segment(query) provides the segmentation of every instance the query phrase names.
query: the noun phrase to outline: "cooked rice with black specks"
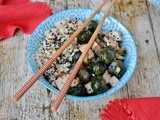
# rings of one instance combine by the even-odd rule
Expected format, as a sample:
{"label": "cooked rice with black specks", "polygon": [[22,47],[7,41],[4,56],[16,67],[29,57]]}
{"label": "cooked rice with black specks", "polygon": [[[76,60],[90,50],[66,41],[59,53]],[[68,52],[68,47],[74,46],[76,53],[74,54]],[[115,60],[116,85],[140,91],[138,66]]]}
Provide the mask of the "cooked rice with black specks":
{"label": "cooked rice with black specks", "polygon": [[[37,54],[36,61],[38,65],[39,69],[40,68],[53,56],[57,49],[58,50],[68,39],[83,23],[81,20],[73,19],[68,19],[66,20],[62,20],[58,22],[54,25],[57,27],[47,31],[46,30],[45,36],[45,40],[43,41],[41,46]],[[69,67],[72,60],[73,55],[78,51],[79,51],[80,45],[77,45],[77,38],[75,38],[75,40],[69,45],[67,49],[65,49],[61,55],[57,58],[45,73],[45,75],[48,79],[50,83],[52,83],[53,86],[55,86],[54,81],[60,76],[69,72]]]}

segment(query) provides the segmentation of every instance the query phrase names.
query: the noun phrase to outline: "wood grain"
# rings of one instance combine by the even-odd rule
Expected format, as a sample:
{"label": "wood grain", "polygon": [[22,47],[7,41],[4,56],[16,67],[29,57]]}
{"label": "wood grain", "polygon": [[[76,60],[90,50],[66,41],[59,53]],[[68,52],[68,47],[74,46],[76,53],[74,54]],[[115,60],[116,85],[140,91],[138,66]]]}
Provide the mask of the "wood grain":
{"label": "wood grain", "polygon": [[156,46],[156,51],[157,49],[158,54],[159,62],[160,60],[160,33],[159,35],[160,31],[160,27],[159,29],[160,23],[160,18],[159,20],[160,12],[160,8],[157,8],[152,5],[149,3],[147,4],[149,15],[150,21],[151,25],[150,23],[152,31],[154,37],[154,41]]}
{"label": "wood grain", "polygon": [[[159,65],[160,47],[159,39],[160,37],[160,9],[155,7],[149,3],[144,0],[117,0],[116,4],[112,10],[112,16],[121,21],[129,30],[133,36],[136,42],[138,49],[139,56],[137,69],[134,75],[127,85],[115,94],[109,96],[109,97],[98,100],[90,101],[79,101],[67,100],[65,99],[57,113],[52,113],[50,109],[50,104],[55,99],[56,95],[49,92],[37,82],[32,88],[24,97],[22,100],[15,104],[11,98],[11,97],[32,75],[29,68],[27,63],[26,52],[26,48],[29,37],[28,35],[24,35],[19,30],[12,38],[0,41],[0,120],[53,120],[98,120],[99,109],[104,107],[107,102],[116,98],[128,98],[143,97],[160,96],[160,63]],[[71,8],[84,7],[91,8],[95,9],[104,0],[94,1],[88,0],[73,0],[74,2],[70,2],[71,0],[47,0],[47,2],[55,12]],[[102,11],[106,10],[104,8]],[[78,1],[78,5],[76,2]]]}

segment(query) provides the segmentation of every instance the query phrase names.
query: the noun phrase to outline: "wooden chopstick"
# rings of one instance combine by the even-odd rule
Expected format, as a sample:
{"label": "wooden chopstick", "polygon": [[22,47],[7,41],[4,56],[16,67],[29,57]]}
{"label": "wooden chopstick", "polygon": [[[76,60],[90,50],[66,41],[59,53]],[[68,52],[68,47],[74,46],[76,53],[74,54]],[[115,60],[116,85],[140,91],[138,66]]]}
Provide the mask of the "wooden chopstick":
{"label": "wooden chopstick", "polygon": [[39,78],[43,75],[50,66],[59,55],[63,52],[76,37],[88,24],[93,18],[102,8],[108,1],[109,0],[105,0],[101,6],[93,13],[81,27],[66,41],[60,48],[61,49],[58,49],[56,53],[45,63],[43,67],[38,70],[35,74],[35,75],[32,76],[30,80],[26,83],[24,85],[13,97],[14,101],[18,101],[30,88],[38,79]]}
{"label": "wooden chopstick", "polygon": [[95,31],[87,45],[84,51],[77,62],[70,74],[69,77],[68,77],[66,82],[63,86],[59,94],[58,95],[58,96],[52,105],[51,108],[54,112],[56,112],[61,103],[67,92],[70,87],[73,80],[77,74],[77,73],[79,70],[83,62],[85,57],[89,50],[92,46],[102,26],[105,20],[108,15],[109,12],[115,1],[116,0],[112,0],[112,1],[108,7],[103,17]]}

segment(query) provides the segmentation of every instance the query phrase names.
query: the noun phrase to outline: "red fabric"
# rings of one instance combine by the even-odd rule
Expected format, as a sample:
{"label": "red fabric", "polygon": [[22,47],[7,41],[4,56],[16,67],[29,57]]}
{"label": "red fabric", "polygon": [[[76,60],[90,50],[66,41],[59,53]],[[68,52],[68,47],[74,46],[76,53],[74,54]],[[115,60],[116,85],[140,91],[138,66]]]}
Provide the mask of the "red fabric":
{"label": "red fabric", "polygon": [[0,0],[0,5],[5,5],[14,4],[27,3],[30,1],[28,0]]}
{"label": "red fabric", "polygon": [[136,99],[128,99],[118,100],[118,99],[113,101],[106,105],[106,109],[104,109],[102,110],[103,114],[100,114],[99,117],[103,120],[160,120],[160,98],[138,98]]}
{"label": "red fabric", "polygon": [[31,34],[40,22],[44,20],[45,18],[49,17],[52,13],[51,9],[49,7],[46,3],[36,2],[29,2],[29,0],[0,0],[0,40],[4,38],[8,38],[12,36],[13,35],[16,28],[17,28],[21,29],[24,33],[29,34]]}

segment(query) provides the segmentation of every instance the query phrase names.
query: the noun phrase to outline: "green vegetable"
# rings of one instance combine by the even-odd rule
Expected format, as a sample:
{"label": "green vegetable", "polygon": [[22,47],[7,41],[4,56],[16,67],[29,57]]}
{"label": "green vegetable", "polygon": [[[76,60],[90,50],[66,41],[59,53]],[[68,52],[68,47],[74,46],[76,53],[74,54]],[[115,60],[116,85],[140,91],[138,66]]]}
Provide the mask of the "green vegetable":
{"label": "green vegetable", "polygon": [[123,62],[119,60],[114,60],[116,61],[113,61],[109,67],[109,72],[119,78],[122,76],[123,76],[124,72],[125,74],[126,68]]}
{"label": "green vegetable", "polygon": [[92,32],[93,33],[96,29],[98,25],[98,23],[97,22],[92,20],[86,27],[86,29]]}
{"label": "green vegetable", "polygon": [[87,93],[86,89],[82,84],[78,84],[80,85],[74,87],[70,87],[69,91],[68,89],[68,94],[70,94],[76,96],[85,96]]}
{"label": "green vegetable", "polygon": [[116,51],[114,47],[112,46],[108,46],[104,48],[103,47],[102,51],[111,51],[115,53],[116,53]]}
{"label": "green vegetable", "polygon": [[100,62],[96,62],[91,64],[92,71],[93,71],[95,75],[101,75],[105,72],[106,68],[106,65]]}
{"label": "green vegetable", "polygon": [[75,53],[73,57],[73,60],[76,61],[80,58],[81,54],[82,54],[81,51],[79,51]]}
{"label": "green vegetable", "polygon": [[99,53],[98,57],[99,55],[99,60],[103,62],[107,65],[110,65],[108,64],[112,63],[113,59],[114,60],[116,53],[114,48],[110,46],[105,48]]}
{"label": "green vegetable", "polygon": [[98,38],[102,41],[103,41],[105,35],[103,34],[98,34]]}
{"label": "green vegetable", "polygon": [[92,33],[88,30],[83,30],[77,37],[79,43],[84,44],[88,43],[88,42],[90,39],[92,35]]}
{"label": "green vegetable", "polygon": [[78,73],[78,77],[80,80],[81,81],[85,83],[88,83],[90,81],[91,75],[87,69],[85,68],[81,68]]}
{"label": "green vegetable", "polygon": [[100,94],[103,93],[108,90],[108,87],[106,87],[106,84],[102,76],[97,76],[99,77],[94,77],[92,80],[92,82],[91,86],[93,90],[96,94]]}

